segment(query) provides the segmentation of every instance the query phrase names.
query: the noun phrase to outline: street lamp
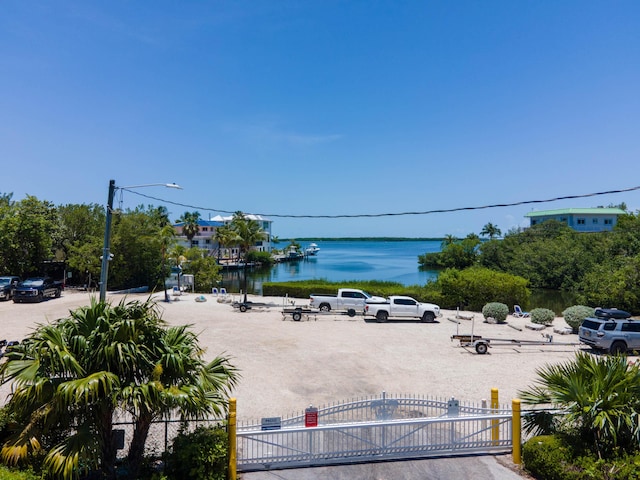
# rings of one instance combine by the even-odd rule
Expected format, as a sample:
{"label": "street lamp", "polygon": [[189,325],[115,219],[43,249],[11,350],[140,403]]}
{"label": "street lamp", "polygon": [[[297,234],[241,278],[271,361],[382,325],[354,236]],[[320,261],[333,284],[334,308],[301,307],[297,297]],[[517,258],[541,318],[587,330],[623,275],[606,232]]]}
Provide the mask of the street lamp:
{"label": "street lamp", "polygon": [[163,186],[169,188],[182,189],[182,187],[174,183],[157,183],[119,187],[115,186],[115,180],[110,180],[109,186],[104,239],[103,252],[101,259],[100,293],[100,301],[104,302],[106,298],[106,292],[108,269],[109,262],[112,256],[110,252],[111,221],[112,219],[114,194],[117,189],[124,190],[146,187],[157,186]]}

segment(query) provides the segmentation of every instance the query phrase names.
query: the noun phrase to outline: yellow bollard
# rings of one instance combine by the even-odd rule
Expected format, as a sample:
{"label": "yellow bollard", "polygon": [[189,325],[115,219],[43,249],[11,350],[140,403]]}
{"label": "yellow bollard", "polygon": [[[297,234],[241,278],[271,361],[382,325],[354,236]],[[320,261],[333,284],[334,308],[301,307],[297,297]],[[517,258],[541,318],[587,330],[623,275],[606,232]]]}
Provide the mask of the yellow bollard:
{"label": "yellow bollard", "polygon": [[[498,445],[499,441],[499,420],[495,419],[496,420],[492,420],[492,426],[491,431],[492,441],[494,445]],[[491,388],[491,406],[493,413],[497,413],[499,409],[498,392],[498,388]]]}
{"label": "yellow bollard", "polygon": [[522,464],[521,457],[521,403],[520,399],[512,399],[512,433],[513,455],[513,460],[514,464]]}
{"label": "yellow bollard", "polygon": [[229,405],[228,428],[229,455],[228,466],[228,480],[236,480],[237,476],[237,453],[236,424],[236,398],[229,398]]}

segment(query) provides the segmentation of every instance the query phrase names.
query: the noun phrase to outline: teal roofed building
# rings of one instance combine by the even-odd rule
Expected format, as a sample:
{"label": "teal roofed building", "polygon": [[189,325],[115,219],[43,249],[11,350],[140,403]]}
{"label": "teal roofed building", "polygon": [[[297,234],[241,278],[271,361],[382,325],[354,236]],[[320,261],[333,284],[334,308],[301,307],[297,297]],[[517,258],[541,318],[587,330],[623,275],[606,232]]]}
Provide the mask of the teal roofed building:
{"label": "teal roofed building", "polygon": [[577,231],[584,232],[590,232],[611,231],[617,222],[618,216],[626,214],[625,211],[619,208],[570,208],[564,209],[529,212],[524,216],[530,218],[530,226],[536,225],[548,220],[556,220],[562,222]]}

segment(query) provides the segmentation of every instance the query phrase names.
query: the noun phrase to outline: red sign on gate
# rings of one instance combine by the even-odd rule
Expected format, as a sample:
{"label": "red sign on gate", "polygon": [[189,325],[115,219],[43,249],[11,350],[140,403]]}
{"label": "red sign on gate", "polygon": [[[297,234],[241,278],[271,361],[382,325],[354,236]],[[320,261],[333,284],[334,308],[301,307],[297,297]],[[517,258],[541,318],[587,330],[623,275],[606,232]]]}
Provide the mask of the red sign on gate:
{"label": "red sign on gate", "polygon": [[317,427],[318,425],[318,409],[314,407],[311,406],[305,409],[305,427]]}

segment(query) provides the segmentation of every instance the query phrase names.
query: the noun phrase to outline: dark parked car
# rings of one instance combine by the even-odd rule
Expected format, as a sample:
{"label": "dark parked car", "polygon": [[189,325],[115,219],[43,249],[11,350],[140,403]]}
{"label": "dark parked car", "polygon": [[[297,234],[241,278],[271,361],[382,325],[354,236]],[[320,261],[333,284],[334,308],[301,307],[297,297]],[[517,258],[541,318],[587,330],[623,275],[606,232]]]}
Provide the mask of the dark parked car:
{"label": "dark parked car", "polygon": [[17,276],[2,276],[0,279],[0,299],[7,300],[11,299],[13,297],[14,291],[21,279]]}
{"label": "dark parked car", "polygon": [[61,296],[62,286],[60,282],[56,282],[50,278],[46,277],[35,277],[33,278],[29,278],[18,284],[14,293],[13,300],[15,303],[28,302],[40,302],[46,297],[53,297],[57,298]]}

